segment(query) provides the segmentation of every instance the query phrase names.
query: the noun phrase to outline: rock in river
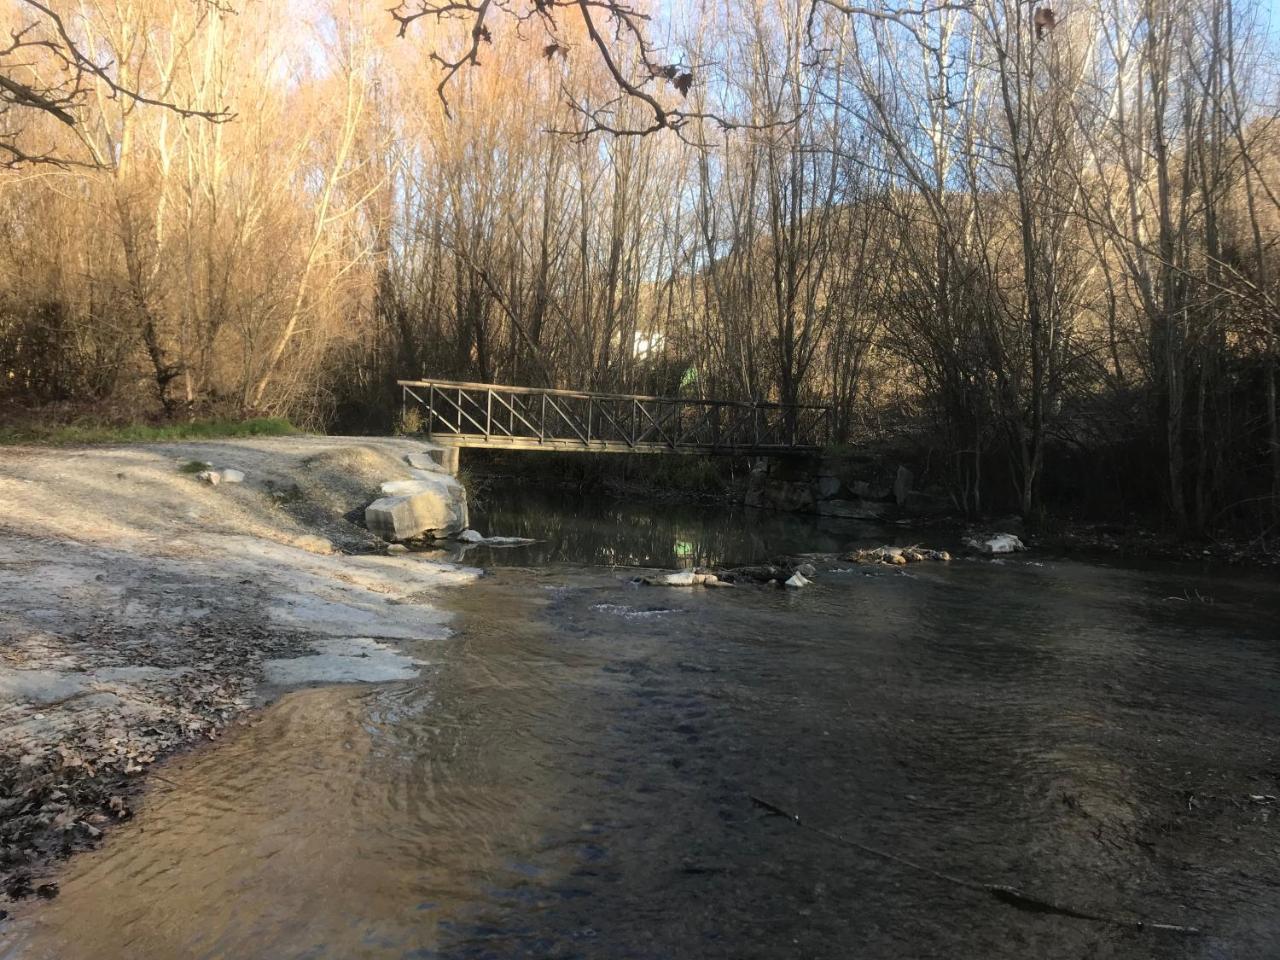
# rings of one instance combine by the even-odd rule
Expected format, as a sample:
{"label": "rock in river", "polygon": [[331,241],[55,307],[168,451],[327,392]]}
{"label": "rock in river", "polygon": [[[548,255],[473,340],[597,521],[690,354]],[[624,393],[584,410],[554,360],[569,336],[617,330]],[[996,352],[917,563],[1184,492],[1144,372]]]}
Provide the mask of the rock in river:
{"label": "rock in river", "polygon": [[902,547],[881,546],[874,548],[858,550],[846,555],[845,559],[864,564],[884,564],[901,566],[910,563],[926,561],[947,561],[951,559],[949,552],[923,548],[918,546]]}
{"label": "rock in river", "polygon": [[457,534],[456,540],[464,544],[496,546],[503,547],[527,545],[538,541],[529,538],[505,536],[485,536],[473,529],[466,529]]}
{"label": "rock in river", "polygon": [[412,480],[383,483],[384,496],[368,506],[365,511],[366,526],[372,532],[386,540],[397,541],[409,539],[431,532],[437,536],[453,535],[467,528],[468,516],[465,489],[452,477],[444,473],[429,475],[422,471],[414,471],[418,475]]}
{"label": "rock in river", "polygon": [[972,537],[964,539],[965,546],[982,554],[991,555],[1005,554],[1024,551],[1027,549],[1025,545],[1017,536],[1007,533],[999,533],[989,536],[976,538]]}
{"label": "rock in river", "polygon": [[653,586],[730,586],[721,582],[715,574],[698,572],[694,570],[682,570],[676,572],[643,577],[640,582]]}

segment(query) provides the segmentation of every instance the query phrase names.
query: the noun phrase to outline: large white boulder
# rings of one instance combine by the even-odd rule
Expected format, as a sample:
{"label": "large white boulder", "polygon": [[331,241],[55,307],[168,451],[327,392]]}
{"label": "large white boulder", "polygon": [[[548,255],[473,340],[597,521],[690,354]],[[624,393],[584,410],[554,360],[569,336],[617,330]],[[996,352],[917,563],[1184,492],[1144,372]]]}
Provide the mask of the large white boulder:
{"label": "large white boulder", "polygon": [[418,676],[421,663],[376,640],[356,637],[323,639],[316,642],[314,655],[265,661],[262,666],[265,679],[270,684],[288,686],[316,683],[342,683],[381,682],[413,679]]}
{"label": "large white boulder", "polygon": [[465,490],[459,482],[444,474],[435,474],[428,479],[420,475],[411,480],[387,482],[382,485],[382,492],[386,495],[370,504],[365,511],[366,526],[371,532],[389,541],[397,541],[414,538],[429,532],[438,537],[450,536],[468,528],[468,514]]}

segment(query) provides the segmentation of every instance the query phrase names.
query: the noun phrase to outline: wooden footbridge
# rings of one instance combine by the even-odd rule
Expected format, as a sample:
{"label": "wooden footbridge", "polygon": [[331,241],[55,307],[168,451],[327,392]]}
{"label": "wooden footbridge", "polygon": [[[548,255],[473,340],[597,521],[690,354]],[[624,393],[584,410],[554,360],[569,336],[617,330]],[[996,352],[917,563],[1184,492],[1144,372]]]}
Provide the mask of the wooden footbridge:
{"label": "wooden footbridge", "polygon": [[417,408],[424,430],[434,443],[448,447],[507,450],[755,456],[815,455],[829,438],[831,415],[830,407],[613,394],[437,380],[400,380],[405,415]]}

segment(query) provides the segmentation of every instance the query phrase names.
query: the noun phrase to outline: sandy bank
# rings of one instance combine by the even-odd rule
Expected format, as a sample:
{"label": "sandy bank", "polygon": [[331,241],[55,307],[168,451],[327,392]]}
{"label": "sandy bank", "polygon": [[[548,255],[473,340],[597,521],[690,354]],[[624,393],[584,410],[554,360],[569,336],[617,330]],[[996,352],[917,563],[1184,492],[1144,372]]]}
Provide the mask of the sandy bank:
{"label": "sandy bank", "polygon": [[[253,705],[259,685],[412,677],[415,663],[395,650],[394,640],[441,638],[448,617],[430,603],[435,590],[473,578],[475,570],[412,556],[382,556],[383,544],[361,527],[360,516],[383,482],[411,477],[404,457],[429,447],[423,442],[392,439],[292,437],[74,449],[0,448],[0,894],[56,893],[49,877],[50,862],[94,841],[108,823],[129,815],[129,794],[150,764],[188,743],[215,736]],[[211,485],[180,469],[193,460],[244,471],[244,483]]]}

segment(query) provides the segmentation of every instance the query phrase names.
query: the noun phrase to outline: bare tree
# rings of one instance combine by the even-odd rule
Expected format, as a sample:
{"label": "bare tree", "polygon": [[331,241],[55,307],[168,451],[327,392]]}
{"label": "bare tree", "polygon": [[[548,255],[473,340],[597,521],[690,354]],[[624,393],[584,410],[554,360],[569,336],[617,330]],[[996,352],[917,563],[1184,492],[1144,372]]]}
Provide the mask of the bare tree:
{"label": "bare tree", "polygon": [[[162,82],[157,89],[130,80],[118,62],[95,51],[92,30],[81,31],[51,5],[37,0],[17,0],[21,8],[10,15],[8,43],[0,48],[0,165],[50,163],[65,166],[92,162],[51,138],[32,130],[31,116],[51,117],[78,138],[87,112],[102,95],[132,104],[162,108],[185,118],[195,117],[222,123],[234,116],[224,107],[205,107],[173,98],[167,84]],[[218,0],[186,0],[199,9],[199,19],[227,14],[230,10]]]}

